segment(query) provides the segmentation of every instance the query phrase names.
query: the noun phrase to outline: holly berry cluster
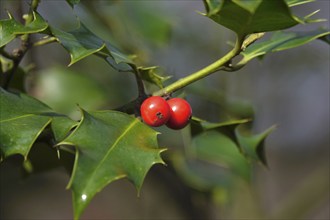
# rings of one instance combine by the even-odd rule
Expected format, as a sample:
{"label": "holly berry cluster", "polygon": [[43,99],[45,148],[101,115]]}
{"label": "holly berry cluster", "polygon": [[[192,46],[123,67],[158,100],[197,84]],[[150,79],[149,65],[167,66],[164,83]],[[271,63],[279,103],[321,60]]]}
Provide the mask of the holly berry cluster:
{"label": "holly berry cluster", "polygon": [[144,100],[140,108],[141,116],[144,122],[149,125],[154,127],[158,127],[164,125],[164,124],[168,127],[176,130],[184,128],[188,123],[192,115],[192,110],[190,104],[186,100],[179,98],[174,98],[167,100],[159,96],[152,96]]}

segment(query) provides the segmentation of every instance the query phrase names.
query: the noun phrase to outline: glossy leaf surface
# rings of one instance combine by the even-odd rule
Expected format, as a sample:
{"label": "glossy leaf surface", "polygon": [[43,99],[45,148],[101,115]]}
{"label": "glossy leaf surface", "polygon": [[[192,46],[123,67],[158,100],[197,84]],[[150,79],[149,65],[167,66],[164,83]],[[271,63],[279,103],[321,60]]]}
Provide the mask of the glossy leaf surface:
{"label": "glossy leaf surface", "polygon": [[160,154],[163,150],[158,148],[157,143],[157,132],[140,122],[139,120],[121,112],[111,111],[94,112],[90,113],[82,110],[83,114],[83,119],[71,135],[58,145],[73,145],[77,147],[76,159],[72,176],[70,181],[69,186],[73,191],[73,199],[75,218],[79,218],[83,210],[95,195],[108,184],[116,180],[126,177],[140,190],[144,178],[151,166],[157,163],[163,163]]}
{"label": "glossy leaf surface", "polygon": [[293,16],[287,4],[284,0],[271,1],[267,0],[244,1],[234,0],[233,1],[227,0],[203,0],[206,8],[206,16],[218,23],[237,33],[238,35],[243,36],[253,33],[273,31],[288,28],[298,24],[298,19]]}
{"label": "glossy leaf surface", "polygon": [[0,148],[5,157],[16,154],[20,154],[26,159],[31,148],[38,136],[42,133],[46,126],[52,123],[53,132],[58,139],[64,138],[69,130],[77,123],[63,115],[56,114],[53,110],[38,100],[25,94],[16,94],[8,92],[0,88],[0,140],[1,138]]}
{"label": "glossy leaf surface", "polygon": [[37,12],[33,12],[33,16],[34,16],[33,20],[30,24],[26,25],[24,25],[20,23],[13,18],[11,14],[7,14],[9,15],[9,19],[0,20],[0,47],[2,47],[11,41],[18,35],[26,34],[37,33],[44,31],[48,26],[48,24]]}

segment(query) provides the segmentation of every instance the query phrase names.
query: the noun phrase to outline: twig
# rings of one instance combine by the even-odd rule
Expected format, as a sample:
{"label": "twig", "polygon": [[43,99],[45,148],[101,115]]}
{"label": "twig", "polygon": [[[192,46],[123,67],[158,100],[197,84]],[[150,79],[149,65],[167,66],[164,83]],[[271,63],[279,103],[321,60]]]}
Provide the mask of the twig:
{"label": "twig", "polygon": [[[7,54],[8,58],[9,56],[12,61],[13,59],[13,67],[9,70],[4,73],[5,78],[4,79],[3,87],[4,89],[8,89],[10,83],[13,78],[13,77],[19,66],[19,65],[23,58],[26,53],[30,47],[31,46],[30,41],[30,36],[29,34],[25,34],[21,36],[21,44],[20,48],[13,50],[12,55]],[[25,26],[33,21],[33,13],[37,8],[39,4],[39,0],[32,0],[29,13],[25,16],[24,15],[25,22]],[[3,53],[1,54],[5,54],[7,53]]]}

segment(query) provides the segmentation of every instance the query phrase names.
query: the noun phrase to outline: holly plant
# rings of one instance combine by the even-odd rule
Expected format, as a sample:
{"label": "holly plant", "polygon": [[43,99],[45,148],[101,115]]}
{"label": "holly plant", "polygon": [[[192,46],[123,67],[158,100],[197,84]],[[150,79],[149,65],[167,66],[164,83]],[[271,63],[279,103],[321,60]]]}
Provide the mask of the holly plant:
{"label": "holly plant", "polygon": [[[150,65],[142,52],[137,53],[139,45],[115,34],[121,20],[112,17],[113,36],[101,37],[87,23],[82,22],[76,10],[80,6],[93,11],[92,5],[101,4],[101,1],[88,1],[70,0],[66,1],[76,15],[78,25],[74,28],[57,27],[48,20],[47,14],[41,14],[39,10],[40,2],[46,5],[51,1],[31,0],[28,11],[20,18],[16,18],[11,11],[7,11],[7,17],[0,21],[0,58],[1,64],[0,113],[0,138],[1,164],[15,155],[21,155],[23,159],[22,167],[31,172],[37,168],[29,152],[40,142],[44,142],[66,166],[71,176],[67,187],[72,193],[74,219],[79,219],[83,212],[95,195],[112,182],[124,178],[132,182],[139,193],[150,168],[157,164],[166,165],[190,188],[208,192],[232,192],[236,181],[250,181],[252,168],[256,163],[267,165],[264,146],[265,139],[274,129],[274,125],[258,134],[252,133],[254,114],[243,114],[227,111],[230,116],[211,122],[198,117],[194,112],[194,104],[186,101],[190,85],[212,74],[236,71],[246,66],[251,60],[264,57],[268,54],[297,47],[318,39],[328,43],[330,31],[320,27],[314,30],[296,31],[291,27],[300,26],[304,28],[311,23],[323,22],[323,19],[313,19],[317,11],[301,17],[294,15],[292,11],[297,5],[307,4],[313,0],[256,0],[252,1],[234,0],[204,0],[205,11],[195,15],[203,19],[208,19],[233,35],[231,49],[214,62],[197,71],[178,79],[165,73],[158,66]],[[50,44],[61,45],[71,58],[67,68],[59,67],[61,73],[54,73],[55,78],[68,76],[67,80],[81,80],[83,88],[79,94],[80,100],[72,100],[79,114],[74,116],[61,112],[48,105],[28,89],[39,83],[32,77],[38,67],[32,62],[21,62],[29,52]],[[136,98],[118,106],[102,107],[91,110],[82,103],[87,94],[92,95],[96,104],[100,95],[95,89],[98,86],[69,72],[72,65],[93,56],[97,57],[107,64],[110,74],[120,72],[128,77],[133,76],[136,82]],[[158,130],[161,125],[163,130],[171,130],[174,140],[181,132],[188,139],[183,150],[170,146],[159,146],[158,137],[162,135]],[[156,29],[166,23],[166,19],[157,22],[156,12],[149,12],[152,19],[143,22],[155,22],[156,28],[150,25],[140,26],[141,30],[157,39],[164,38],[166,33]],[[123,3],[118,1],[107,1],[112,8]],[[212,170],[207,166],[197,166],[201,163],[213,164]],[[55,86],[53,93],[60,94],[62,90]],[[69,158],[75,158],[72,163],[64,162]],[[115,97],[120,91],[111,90]],[[46,58],[52,52],[41,54]],[[69,96],[73,90],[61,97]],[[102,19],[102,12],[97,15]],[[44,158],[46,164],[51,162]]]}

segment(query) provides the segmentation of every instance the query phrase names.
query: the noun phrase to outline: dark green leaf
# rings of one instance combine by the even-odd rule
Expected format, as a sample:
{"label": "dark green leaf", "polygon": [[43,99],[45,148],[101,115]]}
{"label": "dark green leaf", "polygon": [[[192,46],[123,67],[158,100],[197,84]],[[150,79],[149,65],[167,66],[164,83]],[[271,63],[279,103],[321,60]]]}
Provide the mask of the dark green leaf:
{"label": "dark green leaf", "polygon": [[64,140],[58,145],[73,145],[77,147],[75,164],[73,173],[70,181],[69,186],[73,191],[73,199],[75,218],[78,219],[84,209],[94,196],[98,192],[111,182],[126,177],[140,190],[143,181],[146,174],[153,164],[159,163],[163,163],[160,154],[164,149],[159,149],[157,145],[157,132],[142,123],[137,119],[123,113],[114,111],[107,111],[88,113],[82,110],[83,114],[83,119],[75,130]]}
{"label": "dark green leaf", "polygon": [[161,76],[156,73],[156,69],[159,68],[155,66],[153,67],[140,67],[138,68],[140,75],[142,79],[156,85],[160,88],[163,88],[163,82],[171,77],[165,77]]}
{"label": "dark green leaf", "polygon": [[0,106],[1,104],[0,113],[0,138],[1,140],[0,147],[5,157],[15,154],[21,154],[26,158],[34,142],[47,125],[51,122],[51,118],[46,114],[51,112],[51,109],[37,100],[24,94],[12,94],[0,88]]}
{"label": "dark green leaf", "polygon": [[90,31],[81,23],[79,28],[73,31],[69,32],[65,32],[60,30],[53,27],[49,28],[54,36],[55,36],[65,49],[69,52],[71,57],[71,61],[69,65],[71,65],[80,60],[86,57],[102,50],[105,46],[105,44],[102,39],[101,39],[95,35]]}
{"label": "dark green leaf", "polygon": [[230,170],[236,175],[244,179],[248,180],[250,175],[250,170],[248,162],[240,152],[234,141],[233,142],[230,138],[223,134],[215,131],[211,130],[203,133],[197,136],[192,139],[192,148],[195,154],[198,158],[208,162]]}
{"label": "dark green leaf", "polygon": [[273,126],[261,133],[256,135],[244,134],[243,130],[241,127],[237,127],[235,131],[239,145],[242,150],[244,154],[253,159],[253,160],[260,161],[265,165],[267,165],[264,148],[264,141],[267,136],[275,129],[275,126]]}
{"label": "dark green leaf", "polygon": [[119,71],[132,71],[131,65],[135,65],[132,59],[133,56],[123,54],[123,53],[109,43],[104,41],[89,30],[86,26],[81,23],[80,24],[79,28],[72,31],[67,32],[51,27],[50,29],[52,33],[58,40],[65,49],[70,53],[71,59],[69,66],[86,57],[90,55],[95,54],[103,58],[114,68]]}
{"label": "dark green leaf", "polygon": [[292,15],[288,6],[284,0],[269,1],[269,0],[242,1],[236,0],[232,1],[226,0],[204,0],[206,7],[206,15],[216,22],[232,30],[241,36],[253,33],[273,31],[288,28],[298,24],[298,19]]}
{"label": "dark green leaf", "polygon": [[192,117],[191,124],[191,132],[193,136],[197,135],[205,131],[215,129],[227,128],[230,130],[234,130],[234,128],[238,125],[246,123],[250,121],[249,119],[246,119],[232,120],[216,123],[209,122],[202,119],[196,117]]}
{"label": "dark green leaf", "polygon": [[57,142],[61,141],[68,136],[71,130],[78,125],[78,122],[75,121],[65,116],[59,116],[53,118],[51,126],[55,139]]}
{"label": "dark green leaf", "polygon": [[67,136],[71,128],[75,126],[77,122],[70,119],[63,115],[56,114],[53,110],[38,100],[22,93],[20,94],[16,94],[8,92],[0,88],[0,140],[1,138],[0,149],[5,157],[16,154],[21,154],[26,160],[32,146],[37,138],[50,123],[55,136],[56,140],[60,140]]}
{"label": "dark green leaf", "polygon": [[26,34],[37,33],[44,31],[48,26],[47,22],[36,12],[33,12],[33,17],[34,15],[33,21],[27,25],[23,25],[15,20],[10,13],[9,15],[9,19],[1,20],[0,21],[0,47],[2,47],[8,43],[12,40],[18,35]]}
{"label": "dark green leaf", "polygon": [[315,39],[327,36],[330,34],[330,30],[319,29],[319,30],[299,32],[283,32],[281,31],[275,32],[269,40],[255,43],[247,48],[246,50],[242,52],[243,58],[238,64],[245,64],[252,59],[259,56],[262,56],[268,53],[273,52],[289,49],[300,46],[306,44]]}

